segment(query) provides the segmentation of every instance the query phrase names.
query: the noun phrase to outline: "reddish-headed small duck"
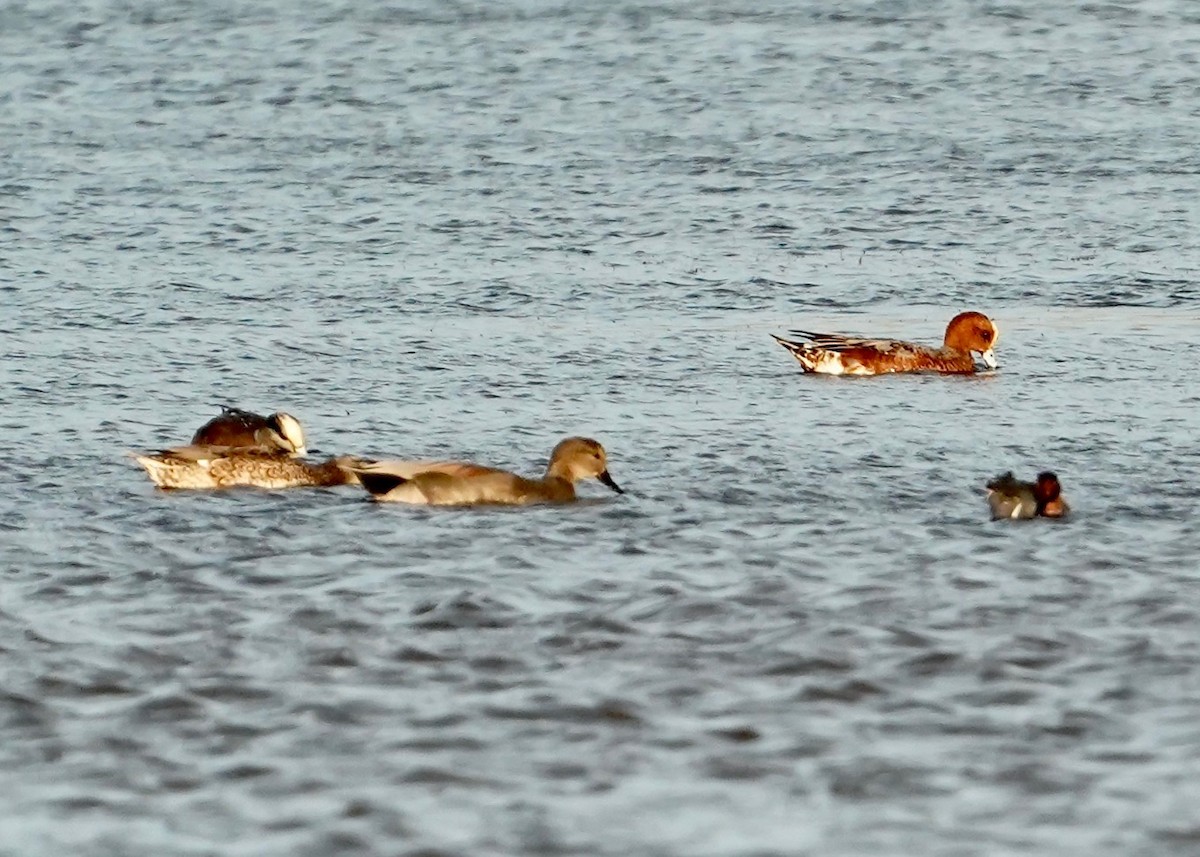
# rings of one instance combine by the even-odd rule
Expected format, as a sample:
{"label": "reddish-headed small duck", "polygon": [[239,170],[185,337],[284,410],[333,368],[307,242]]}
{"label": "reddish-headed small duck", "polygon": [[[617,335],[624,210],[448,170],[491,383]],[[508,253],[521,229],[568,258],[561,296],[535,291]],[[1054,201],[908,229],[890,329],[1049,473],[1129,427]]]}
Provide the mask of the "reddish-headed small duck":
{"label": "reddish-headed small duck", "polygon": [[1061,486],[1055,473],[1046,471],[1038,474],[1035,482],[1029,483],[1018,481],[1011,472],[1006,472],[987,483],[987,499],[994,519],[1027,519],[1039,516],[1058,518],[1066,516],[1070,508],[1062,497]]}

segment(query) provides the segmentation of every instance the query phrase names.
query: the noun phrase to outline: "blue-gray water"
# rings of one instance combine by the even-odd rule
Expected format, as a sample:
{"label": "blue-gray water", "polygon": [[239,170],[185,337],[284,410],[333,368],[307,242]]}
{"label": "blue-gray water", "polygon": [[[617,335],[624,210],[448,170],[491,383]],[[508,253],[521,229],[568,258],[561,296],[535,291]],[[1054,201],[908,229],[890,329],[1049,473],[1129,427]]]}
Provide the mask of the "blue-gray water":
{"label": "blue-gray water", "polygon": [[[5,4],[0,10],[0,469],[0,855],[17,855],[814,855],[1156,855],[1200,852],[1200,628],[1197,418],[1200,13],[1189,0],[1068,4],[1013,2],[601,3],[97,2]],[[157,493],[124,453],[184,442],[219,402],[296,414],[321,452],[467,457],[535,473],[558,438],[579,432],[602,440],[624,497],[587,485],[588,502],[571,508],[456,511],[373,506],[358,489],[205,494]],[[812,379],[766,335],[793,327],[937,340],[949,316],[972,307],[999,321],[1001,371],[983,378]],[[987,521],[982,483],[1008,469],[1058,471],[1075,517],[1013,525]]]}

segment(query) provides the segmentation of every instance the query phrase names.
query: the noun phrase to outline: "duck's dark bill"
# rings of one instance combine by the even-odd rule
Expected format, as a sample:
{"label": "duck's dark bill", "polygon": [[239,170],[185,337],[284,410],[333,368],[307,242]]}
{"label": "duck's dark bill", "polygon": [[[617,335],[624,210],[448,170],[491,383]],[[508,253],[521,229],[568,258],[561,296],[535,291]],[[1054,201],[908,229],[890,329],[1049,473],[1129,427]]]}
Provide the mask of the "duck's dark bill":
{"label": "duck's dark bill", "polygon": [[603,470],[597,477],[599,481],[617,493],[624,493],[623,489],[618,486],[609,474],[607,470]]}

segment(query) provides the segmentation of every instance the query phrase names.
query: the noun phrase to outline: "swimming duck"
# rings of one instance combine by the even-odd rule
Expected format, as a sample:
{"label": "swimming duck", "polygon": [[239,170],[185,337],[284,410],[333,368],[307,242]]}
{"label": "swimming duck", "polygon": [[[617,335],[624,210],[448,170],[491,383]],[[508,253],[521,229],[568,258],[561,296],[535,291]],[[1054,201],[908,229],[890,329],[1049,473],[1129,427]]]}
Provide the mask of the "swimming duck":
{"label": "swimming duck", "polygon": [[804,331],[792,331],[801,338],[795,341],[772,335],[775,340],[793,354],[805,372],[839,375],[870,375],[899,372],[929,371],[966,374],[977,371],[973,353],[978,353],[986,368],[994,369],[997,365],[993,349],[999,335],[996,324],[980,312],[968,311],[956,315],[947,326],[942,347],[937,348],[896,340],[876,340]]}
{"label": "swimming duck", "polygon": [[624,493],[608,473],[605,450],[596,440],[572,436],[562,441],[553,450],[544,476],[539,479],[525,478],[509,472],[466,462],[415,462],[393,461],[375,462],[351,468],[374,500],[426,505],[477,505],[488,504],[521,505],[540,503],[566,503],[576,500],[575,483],[588,478],[595,478],[617,493]]}
{"label": "swimming duck", "polygon": [[357,459],[346,456],[315,464],[305,462],[283,452],[255,449],[193,445],[154,453],[133,455],[157,487],[177,489],[215,489],[239,486],[251,486],[269,489],[311,486],[317,487],[353,484],[358,481],[350,467],[363,463]]}
{"label": "swimming duck", "polygon": [[1010,470],[987,483],[987,499],[994,519],[1026,519],[1038,516],[1053,517],[1064,517],[1069,511],[1069,507],[1061,495],[1061,486],[1055,473],[1046,471],[1038,474],[1035,483],[1018,482]]}
{"label": "swimming duck", "polygon": [[266,416],[233,407],[222,407],[222,413],[199,428],[193,436],[191,443],[196,446],[258,448],[265,451],[278,450],[294,456],[304,456],[307,452],[303,431],[298,420],[290,414],[279,412]]}

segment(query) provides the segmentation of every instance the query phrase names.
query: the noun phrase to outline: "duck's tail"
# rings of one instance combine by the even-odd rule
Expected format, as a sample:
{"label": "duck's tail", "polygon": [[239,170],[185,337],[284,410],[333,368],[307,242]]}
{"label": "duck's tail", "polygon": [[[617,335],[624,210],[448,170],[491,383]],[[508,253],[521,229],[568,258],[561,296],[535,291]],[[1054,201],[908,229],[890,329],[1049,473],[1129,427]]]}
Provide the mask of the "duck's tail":
{"label": "duck's tail", "polygon": [[350,468],[356,474],[360,482],[368,492],[375,496],[380,496],[386,494],[398,486],[410,480],[403,477],[390,473],[379,472]]}
{"label": "duck's tail", "polygon": [[127,454],[132,458],[144,469],[151,480],[157,487],[164,488],[177,487],[175,470],[164,458],[162,454],[142,453],[131,452]]}
{"label": "duck's tail", "polygon": [[803,370],[809,372],[816,371],[816,353],[809,344],[790,340],[771,334],[772,338],[791,353],[800,364]]}

